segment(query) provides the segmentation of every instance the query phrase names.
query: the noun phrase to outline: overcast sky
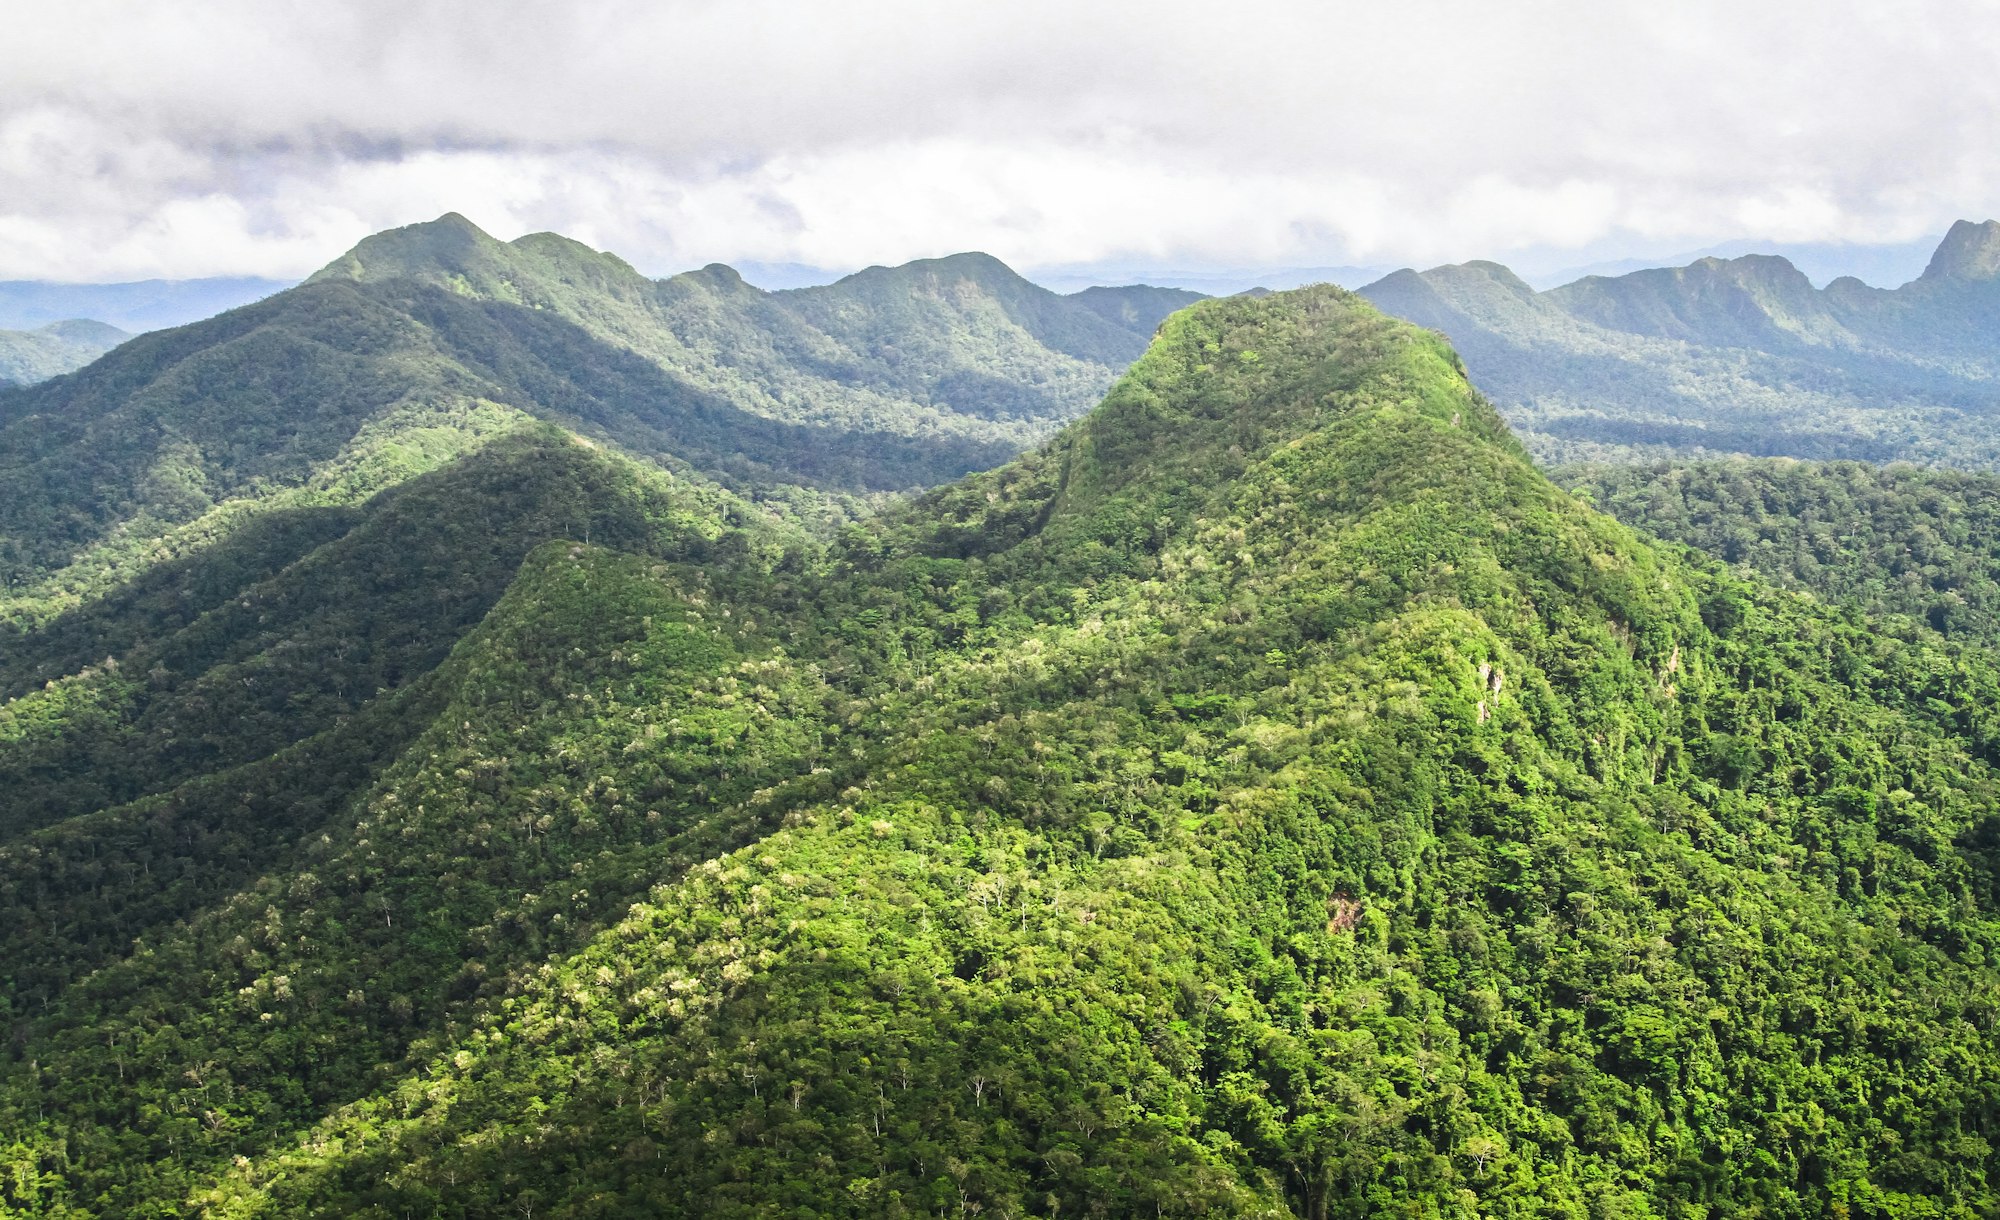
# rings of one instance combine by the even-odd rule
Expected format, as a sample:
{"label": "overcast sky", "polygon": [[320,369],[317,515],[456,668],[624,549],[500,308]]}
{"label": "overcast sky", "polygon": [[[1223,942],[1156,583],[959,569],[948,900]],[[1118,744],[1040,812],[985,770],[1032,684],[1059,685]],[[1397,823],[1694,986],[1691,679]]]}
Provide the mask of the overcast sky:
{"label": "overcast sky", "polygon": [[1549,247],[1601,257],[1668,252],[1729,239],[1903,243],[2000,208],[2000,0],[1889,4],[1831,0],[1482,0],[954,3],[949,0],[672,0],[654,3],[10,0],[0,47],[0,278],[95,280],[235,274],[299,276],[369,232],[458,210],[501,237],[554,228],[660,273],[720,259],[849,267],[980,248],[1023,268],[1107,261],[1184,267],[1346,263],[1419,265]]}

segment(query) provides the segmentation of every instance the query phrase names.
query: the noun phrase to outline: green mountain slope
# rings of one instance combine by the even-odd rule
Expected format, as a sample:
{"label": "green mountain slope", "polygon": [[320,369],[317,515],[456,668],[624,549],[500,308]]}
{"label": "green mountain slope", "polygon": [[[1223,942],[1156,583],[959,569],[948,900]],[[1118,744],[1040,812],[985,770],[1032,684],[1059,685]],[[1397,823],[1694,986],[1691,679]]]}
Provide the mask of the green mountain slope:
{"label": "green mountain slope", "polygon": [[263,517],[195,560],[158,567],[110,596],[36,630],[11,633],[0,667],[0,722],[1,835],[171,788],[185,779],[258,759],[327,728],[368,701],[429,671],[495,603],[529,550],[554,537],[592,538],[634,551],[703,552],[728,526],[755,516],[723,494],[685,480],[675,483],[587,451],[553,428],[503,436],[468,459],[384,492],[357,508],[302,509]]}
{"label": "green mountain slope", "polygon": [[1975,467],[2000,464],[2000,439],[1989,419],[2000,391],[2000,280],[1992,271],[2000,252],[2000,222],[1956,224],[1921,278],[1896,290],[1880,290],[1844,277],[1819,290],[1783,258],[1756,255],[1577,281],[1539,294],[1497,264],[1477,263],[1396,273],[1362,290],[1387,312],[1445,332],[1464,354],[1476,381],[1500,405],[1534,451],[1547,460],[1577,460],[1712,453],[1883,461],[1900,458]]}
{"label": "green mountain slope", "polygon": [[78,319],[50,323],[32,330],[16,331],[0,330],[0,388],[33,384],[79,368],[132,337],[125,332],[99,322]]}
{"label": "green mountain slope", "polygon": [[[311,833],[271,848],[235,891],[151,923],[85,973],[48,969],[0,1071],[0,1199],[26,1215],[1196,1215],[1977,1215],[1994,1208],[1996,814],[1995,661],[1905,621],[1854,618],[1656,547],[1540,476],[1441,341],[1329,287],[1185,309],[1098,409],[1038,451],[846,529],[830,547],[784,537],[676,554],[671,532],[546,543],[422,687],[424,726]],[[75,859],[69,905],[151,892],[133,858]],[[68,822],[0,847],[0,867],[33,874]]]}
{"label": "green mountain slope", "polygon": [[500,244],[457,217],[372,237],[303,286],[195,325],[144,336],[77,376],[0,396],[0,622],[31,623],[102,596],[162,561],[189,554],[262,514],[350,507],[536,419],[550,422],[691,476],[714,479],[787,513],[826,511],[824,498],[928,485],[995,464],[1087,407],[1144,346],[1156,321],[1156,300],[1109,321],[1099,310],[1037,289],[980,255],[862,273],[827,289],[764,295],[721,267],[655,284],[616,259],[547,233]]}
{"label": "green mountain slope", "polygon": [[502,244],[454,214],[433,222],[374,236],[315,276],[314,281],[413,279],[470,295],[548,310],[749,412],[787,421],[901,433],[939,433],[1023,447],[1087,409],[1143,348],[1166,310],[1156,300],[1126,296],[1130,311],[1057,295],[1027,282],[989,256],[970,254],[864,271],[823,287],[766,294],[720,264],[655,283],[619,260],[553,234],[535,234]]}
{"label": "green mountain slope", "polygon": [[1638,528],[1699,549],[1747,573],[1873,614],[1917,617],[1940,632],[1990,645],[2000,642],[2000,474],[1841,464],[1738,460],[1674,465],[1575,467],[1558,472],[1558,481],[1586,491],[1604,510]]}

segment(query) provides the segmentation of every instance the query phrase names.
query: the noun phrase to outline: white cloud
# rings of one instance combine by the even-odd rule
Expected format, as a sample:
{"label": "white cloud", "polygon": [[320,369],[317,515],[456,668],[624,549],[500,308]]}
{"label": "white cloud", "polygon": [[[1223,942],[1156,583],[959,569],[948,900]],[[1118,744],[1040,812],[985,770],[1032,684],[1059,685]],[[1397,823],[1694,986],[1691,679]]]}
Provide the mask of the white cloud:
{"label": "white cloud", "polygon": [[677,3],[355,2],[16,0],[0,57],[0,277],[106,278],[308,271],[370,231],[459,209],[501,235],[553,227],[658,271],[718,259],[859,265],[978,247],[1026,265],[1126,258],[1182,263],[1423,262],[1611,242],[1680,246],[1742,235],[1793,241],[1903,241],[2000,208],[2000,73],[2000,6],[1992,0],[1939,0],[1891,9],[1857,3],[1583,0],[1238,3],[879,0],[683,0]]}

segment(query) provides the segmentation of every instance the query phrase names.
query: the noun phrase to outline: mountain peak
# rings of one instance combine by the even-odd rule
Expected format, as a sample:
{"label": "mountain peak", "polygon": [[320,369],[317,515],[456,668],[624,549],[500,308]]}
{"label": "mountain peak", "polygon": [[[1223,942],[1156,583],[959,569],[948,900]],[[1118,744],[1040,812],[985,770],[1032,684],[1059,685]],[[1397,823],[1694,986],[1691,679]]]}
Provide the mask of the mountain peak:
{"label": "mountain peak", "polygon": [[998,275],[1010,278],[1019,278],[1012,268],[996,257],[980,251],[966,251],[933,259],[917,260],[909,265],[921,269],[955,273],[970,278],[982,279]]}
{"label": "mountain peak", "polygon": [[1921,278],[1925,280],[1986,280],[2000,278],[2000,221],[1990,220],[1980,223],[1961,220],[1955,222],[1936,251]]}
{"label": "mountain peak", "polygon": [[503,246],[459,213],[449,211],[435,220],[374,233],[309,278],[308,282],[336,279],[375,280],[432,275],[438,271],[463,272],[470,262]]}
{"label": "mountain peak", "polygon": [[106,348],[118,345],[133,335],[121,329],[93,319],[77,318],[53,322],[38,328],[35,333],[74,343],[93,344]]}
{"label": "mountain peak", "polygon": [[1424,273],[1427,277],[1454,278],[1473,278],[1482,279],[1524,298],[1534,296],[1534,289],[1507,266],[1490,260],[1471,260],[1463,263],[1441,266]]}
{"label": "mountain peak", "polygon": [[1810,287],[1810,280],[1788,259],[1781,255],[1761,254],[1752,253],[1731,258],[1707,257],[1698,260],[1688,268],[1689,272],[1699,268],[1706,272],[1723,274],[1739,283],[1766,283]]}
{"label": "mountain peak", "polygon": [[915,260],[893,267],[873,266],[846,277],[839,283],[899,282],[925,276],[938,280],[971,282],[990,288],[998,286],[1026,287],[1030,284],[1009,266],[992,255],[977,251],[958,253],[935,258]]}

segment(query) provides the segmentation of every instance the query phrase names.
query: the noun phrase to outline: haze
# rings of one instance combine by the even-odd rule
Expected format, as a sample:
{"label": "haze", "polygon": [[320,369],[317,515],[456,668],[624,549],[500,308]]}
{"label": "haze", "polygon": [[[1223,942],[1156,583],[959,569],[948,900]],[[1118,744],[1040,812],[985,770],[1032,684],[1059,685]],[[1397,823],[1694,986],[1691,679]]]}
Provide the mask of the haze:
{"label": "haze", "polygon": [[1728,241],[1887,246],[1936,236],[1955,218],[1999,213],[2000,4],[1968,0],[1888,7],[1845,3],[1238,3],[803,3],[787,0],[669,3],[154,3],[22,0],[11,7],[0,59],[0,277],[81,280],[306,273],[370,231],[457,209],[499,236],[554,228],[662,273],[712,261],[851,267],[979,248],[1023,268],[1416,265],[1478,257],[1559,263],[1659,256]]}

